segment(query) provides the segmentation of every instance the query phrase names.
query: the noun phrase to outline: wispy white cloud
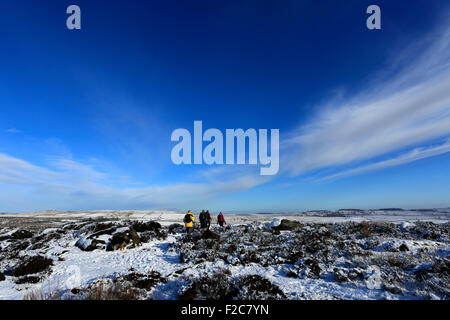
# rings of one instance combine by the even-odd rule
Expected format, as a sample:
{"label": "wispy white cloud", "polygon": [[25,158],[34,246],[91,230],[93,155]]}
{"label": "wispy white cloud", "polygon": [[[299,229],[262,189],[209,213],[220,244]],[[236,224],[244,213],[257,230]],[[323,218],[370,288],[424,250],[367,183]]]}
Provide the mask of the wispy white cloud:
{"label": "wispy white cloud", "polygon": [[327,181],[336,179],[348,176],[360,174],[368,172],[387,168],[413,162],[417,160],[424,159],[430,157],[439,155],[450,152],[450,140],[444,143],[436,146],[428,147],[417,148],[399,156],[390,159],[369,164],[361,166],[351,169],[342,171],[338,173],[327,176],[323,178],[319,179],[319,181]]}
{"label": "wispy white cloud", "polygon": [[7,129],[6,132],[9,133],[23,133],[23,130],[21,130],[14,128],[9,128],[11,129]]}
{"label": "wispy white cloud", "polygon": [[61,174],[47,169],[36,166],[26,161],[3,154],[0,153],[0,182],[12,183],[12,184],[35,185],[49,183],[56,179],[61,177]]}
{"label": "wispy white cloud", "polygon": [[92,165],[80,163],[71,159],[56,158],[54,159],[49,159],[49,162],[54,168],[66,173],[75,178],[79,179],[83,179],[89,181],[97,181],[106,178],[106,174],[105,174],[94,169]]}
{"label": "wispy white cloud", "polygon": [[[282,156],[281,169],[294,176],[318,169],[329,168],[345,165],[357,165],[361,162],[396,151],[430,142],[436,139],[448,137],[450,133],[450,28],[444,29],[439,35],[433,34],[433,38],[426,42],[428,49],[421,48],[419,44],[414,45],[416,52],[423,52],[412,61],[410,52],[400,53],[398,59],[408,56],[409,65],[404,65],[396,72],[389,71],[390,78],[376,76],[377,81],[369,84],[368,88],[354,95],[324,103],[319,112],[313,119],[290,134],[288,139],[282,142]],[[403,163],[395,159],[387,160],[391,165]],[[422,157],[433,156],[432,152],[424,152]],[[356,168],[354,173],[360,172]]]}
{"label": "wispy white cloud", "polygon": [[[266,182],[268,177],[252,174],[242,174],[225,177],[222,173],[215,174],[216,180],[206,180],[196,183],[188,183],[182,182],[164,185],[157,185],[138,187],[133,183],[123,187],[114,187],[110,182],[116,178],[108,173],[97,170],[93,165],[79,162],[72,159],[50,159],[48,168],[33,165],[29,162],[4,154],[0,154],[0,190],[5,191],[0,194],[0,211],[21,211],[39,208],[44,209],[103,208],[149,208],[197,206],[201,206],[209,199],[248,189]],[[14,189],[14,193],[7,192]]]}

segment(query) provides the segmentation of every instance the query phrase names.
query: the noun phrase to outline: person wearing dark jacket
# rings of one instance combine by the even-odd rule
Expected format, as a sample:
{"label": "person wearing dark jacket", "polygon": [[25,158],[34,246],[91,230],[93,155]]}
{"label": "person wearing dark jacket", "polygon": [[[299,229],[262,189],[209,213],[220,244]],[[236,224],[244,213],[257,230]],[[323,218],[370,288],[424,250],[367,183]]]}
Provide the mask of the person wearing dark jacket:
{"label": "person wearing dark jacket", "polygon": [[206,218],[206,225],[207,229],[209,229],[211,224],[211,216],[208,209],[205,214]]}
{"label": "person wearing dark jacket", "polygon": [[207,215],[205,211],[203,210],[202,210],[199,216],[200,222],[200,226],[202,229],[207,227]]}
{"label": "person wearing dark jacket", "polygon": [[220,226],[223,227],[224,224],[226,224],[224,217],[221,211],[218,216],[218,220],[217,221]]}

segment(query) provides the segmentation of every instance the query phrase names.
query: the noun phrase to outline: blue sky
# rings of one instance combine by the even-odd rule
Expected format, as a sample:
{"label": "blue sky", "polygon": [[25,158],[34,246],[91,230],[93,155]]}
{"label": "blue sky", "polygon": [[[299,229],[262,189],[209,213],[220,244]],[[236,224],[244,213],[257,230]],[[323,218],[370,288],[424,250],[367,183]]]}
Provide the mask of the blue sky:
{"label": "blue sky", "polygon": [[[0,211],[26,211],[50,209],[208,209],[229,212],[272,212],[317,209],[402,207],[450,207],[450,19],[446,1],[390,1],[170,1],[15,1],[3,0],[0,12],[0,115]],[[280,170],[276,176],[260,176],[256,166],[174,165],[171,161],[171,132],[179,127],[193,130],[193,120],[202,120],[204,128],[280,129]],[[78,4],[82,12],[82,30],[70,31],[66,28],[66,7]],[[366,8],[373,3],[379,5],[382,13],[382,30],[366,29]]]}

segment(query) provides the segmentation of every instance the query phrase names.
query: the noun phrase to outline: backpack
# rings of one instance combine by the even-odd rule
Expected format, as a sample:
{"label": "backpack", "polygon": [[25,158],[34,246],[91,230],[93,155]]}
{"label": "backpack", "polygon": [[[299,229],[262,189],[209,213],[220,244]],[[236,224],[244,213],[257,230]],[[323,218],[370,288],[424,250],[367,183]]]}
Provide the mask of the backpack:
{"label": "backpack", "polygon": [[218,220],[218,221],[223,222],[224,220],[224,216],[223,215],[219,215]]}
{"label": "backpack", "polygon": [[190,223],[192,220],[191,215],[187,214],[186,214],[184,218],[184,223]]}

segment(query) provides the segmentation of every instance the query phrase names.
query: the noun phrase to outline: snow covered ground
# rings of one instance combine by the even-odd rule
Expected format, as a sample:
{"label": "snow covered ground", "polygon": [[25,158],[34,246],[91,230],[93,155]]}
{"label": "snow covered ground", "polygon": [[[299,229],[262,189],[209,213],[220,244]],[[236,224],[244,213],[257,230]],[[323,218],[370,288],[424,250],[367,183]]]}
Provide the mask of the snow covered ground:
{"label": "snow covered ground", "polygon": [[[450,218],[450,208],[441,208],[439,209],[413,209],[409,210],[397,209],[362,210],[358,209],[343,209],[336,211],[320,210],[322,211],[310,211],[264,214],[253,213],[251,214],[226,214],[228,222],[235,224],[253,222],[270,222],[274,217],[293,219],[304,222],[320,222],[327,223],[351,221],[386,221],[391,222],[414,221],[448,221]],[[5,217],[17,218],[70,219],[96,218],[115,219],[124,219],[155,220],[164,225],[181,222],[184,216],[184,212],[158,210],[107,210],[85,211],[62,211],[51,210],[47,211],[43,211],[24,213],[0,213],[0,218]]]}
{"label": "snow covered ground", "polygon": [[[163,211],[141,211],[43,212],[19,214],[0,214],[0,299],[21,299],[41,293],[44,297],[56,292],[64,299],[82,299],[92,296],[92,292],[101,282],[105,285],[129,285],[139,291],[133,297],[157,299],[171,299],[186,298],[201,299],[227,297],[238,299],[272,298],[279,299],[450,299],[449,271],[450,261],[449,230],[449,209],[434,209],[427,211],[410,211],[388,210],[357,212],[353,210],[328,211],[273,215],[266,214],[250,215],[238,214],[225,216],[228,224],[224,230],[213,225],[212,233],[194,232],[192,239],[187,239],[181,226],[184,213]],[[123,243],[125,250],[116,250]]]}

